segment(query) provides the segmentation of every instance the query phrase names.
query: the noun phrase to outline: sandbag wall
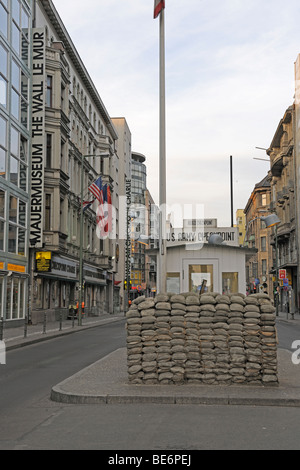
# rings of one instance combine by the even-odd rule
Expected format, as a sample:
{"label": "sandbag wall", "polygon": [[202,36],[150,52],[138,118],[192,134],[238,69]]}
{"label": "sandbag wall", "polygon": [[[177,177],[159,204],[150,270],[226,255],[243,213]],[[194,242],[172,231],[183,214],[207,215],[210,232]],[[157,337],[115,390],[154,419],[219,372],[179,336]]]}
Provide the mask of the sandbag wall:
{"label": "sandbag wall", "polygon": [[135,299],[126,315],[127,341],[127,361],[129,382],[137,384],[181,384],[185,383],[226,384],[270,384],[274,385],[278,384],[277,361],[277,340],[275,322],[275,310],[267,294],[255,294],[246,296],[242,294],[222,295],[216,293],[199,295],[191,293],[171,295],[160,294],[153,298],[139,297]]}

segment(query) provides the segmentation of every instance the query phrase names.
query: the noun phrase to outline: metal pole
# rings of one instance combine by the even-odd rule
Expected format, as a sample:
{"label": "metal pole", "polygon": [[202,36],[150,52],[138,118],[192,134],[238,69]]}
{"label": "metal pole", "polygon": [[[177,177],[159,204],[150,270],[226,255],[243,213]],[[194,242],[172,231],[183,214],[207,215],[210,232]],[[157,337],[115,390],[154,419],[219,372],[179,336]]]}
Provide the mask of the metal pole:
{"label": "metal pole", "polygon": [[233,207],[233,169],[232,156],[230,156],[230,182],[231,200],[231,227],[235,226],[234,225]]}
{"label": "metal pole", "polygon": [[275,225],[275,243],[276,269],[276,289],[277,293],[276,310],[276,316],[280,315],[279,314],[279,290],[277,290],[278,284],[278,248],[277,229],[277,225]]}
{"label": "metal pole", "polygon": [[28,317],[26,313],[24,321],[24,338],[27,338],[28,320]]}
{"label": "metal pole", "polygon": [[0,319],[0,341],[4,340],[3,339],[4,322],[4,317],[2,316]]}
{"label": "metal pole", "polygon": [[167,257],[166,246],[166,123],[165,100],[165,30],[164,19],[165,11],[163,8],[160,14],[160,155],[159,153],[160,161],[159,191],[160,215],[160,229],[159,264],[159,283],[158,288],[160,293],[166,292]]}
{"label": "metal pole", "polygon": [[81,175],[81,186],[80,215],[80,248],[79,271],[79,289],[78,312],[78,326],[82,326],[82,297],[83,291],[82,293],[83,283],[83,195],[84,173],[84,157],[82,154]]}

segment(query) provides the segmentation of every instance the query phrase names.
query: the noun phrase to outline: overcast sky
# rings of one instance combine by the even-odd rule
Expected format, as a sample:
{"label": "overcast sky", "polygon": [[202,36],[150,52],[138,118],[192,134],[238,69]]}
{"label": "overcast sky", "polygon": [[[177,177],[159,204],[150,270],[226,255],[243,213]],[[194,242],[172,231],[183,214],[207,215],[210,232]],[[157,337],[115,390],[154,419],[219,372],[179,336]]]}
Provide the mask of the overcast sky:
{"label": "overcast sky", "polygon": [[[176,203],[203,204],[205,217],[218,219],[218,226],[231,226],[230,200],[230,155],[233,155],[234,209],[244,208],[256,183],[265,178],[270,163],[253,158],[267,158],[266,153],[254,147],[269,147],[280,120],[294,99],[294,63],[300,50],[300,0],[264,0],[188,0],[166,0],[165,18],[166,42],[167,203],[171,205]],[[132,133],[132,149],[146,156],[149,189],[158,205],[159,196],[159,19],[153,20],[153,0],[54,0],[55,5],[111,117],[125,117]]]}

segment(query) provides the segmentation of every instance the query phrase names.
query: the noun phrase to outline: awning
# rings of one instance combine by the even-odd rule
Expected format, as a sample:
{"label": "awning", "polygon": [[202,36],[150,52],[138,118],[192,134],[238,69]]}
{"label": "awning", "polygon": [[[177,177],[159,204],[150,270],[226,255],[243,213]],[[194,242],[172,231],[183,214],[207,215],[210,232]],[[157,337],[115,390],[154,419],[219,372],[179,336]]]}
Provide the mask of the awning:
{"label": "awning", "polygon": [[55,274],[49,273],[34,273],[34,277],[38,278],[42,278],[59,281],[73,282],[75,283],[80,281],[78,279],[65,276],[59,276]]}

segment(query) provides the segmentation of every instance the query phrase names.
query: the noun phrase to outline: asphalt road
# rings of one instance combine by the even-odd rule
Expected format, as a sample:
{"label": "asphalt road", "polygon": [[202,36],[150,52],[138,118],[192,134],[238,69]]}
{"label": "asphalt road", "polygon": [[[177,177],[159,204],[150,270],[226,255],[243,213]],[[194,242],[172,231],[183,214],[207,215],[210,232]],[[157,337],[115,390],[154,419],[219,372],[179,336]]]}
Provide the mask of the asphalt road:
{"label": "asphalt road", "polygon": [[[232,406],[162,405],[66,405],[52,402],[49,398],[51,387],[116,349],[125,346],[127,340],[123,322],[102,326],[45,342],[8,352],[6,366],[0,366],[0,449],[29,450],[55,450],[59,449],[96,450],[118,451],[135,450],[179,451],[227,449],[300,449],[299,433],[300,429],[300,408]],[[292,329],[288,324],[279,324],[278,328],[280,341],[288,350],[300,330]],[[107,452],[103,458],[107,459]]]}

